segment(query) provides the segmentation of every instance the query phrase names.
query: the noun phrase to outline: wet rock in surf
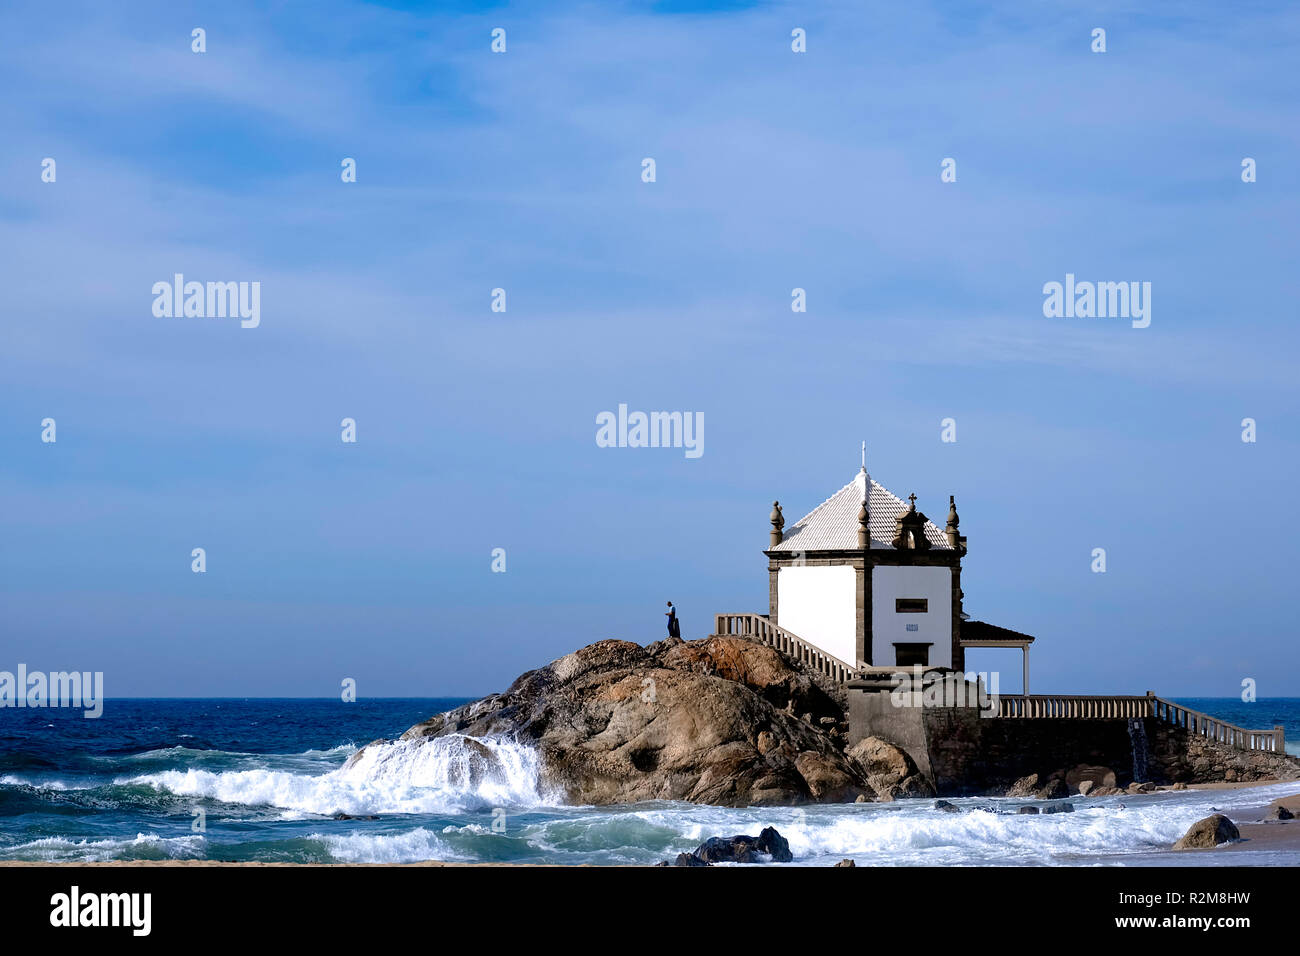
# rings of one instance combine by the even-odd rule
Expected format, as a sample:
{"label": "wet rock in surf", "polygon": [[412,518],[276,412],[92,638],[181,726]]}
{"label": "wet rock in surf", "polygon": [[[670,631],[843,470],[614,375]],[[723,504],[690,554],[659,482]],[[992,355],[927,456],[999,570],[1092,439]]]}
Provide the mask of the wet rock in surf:
{"label": "wet rock in surf", "polygon": [[1193,824],[1179,841],[1175,843],[1173,849],[1178,850],[1184,849],[1211,848],[1240,838],[1240,833],[1237,827],[1223,814],[1216,813]]}
{"label": "wet rock in surf", "polygon": [[[468,704],[408,729],[401,741],[431,741],[450,735],[511,740],[536,750],[542,787],[561,791],[569,803],[604,804],[664,799],[728,806],[785,805],[813,802],[853,802],[858,795],[874,793],[860,767],[845,755],[836,738],[822,728],[821,717],[843,718],[843,706],[834,687],[773,649],[739,637],[718,637],[688,642],[673,638],[646,646],[611,639],[590,645],[518,678],[507,691]],[[362,760],[373,744],[354,755],[350,762]]]}
{"label": "wet rock in surf", "polygon": [[758,836],[740,835],[727,838],[719,837],[710,838],[690,854],[680,853],[673,866],[706,866],[718,863],[737,863],[752,864],[766,862],[790,862],[793,858],[787,841],[774,827],[765,827]]}

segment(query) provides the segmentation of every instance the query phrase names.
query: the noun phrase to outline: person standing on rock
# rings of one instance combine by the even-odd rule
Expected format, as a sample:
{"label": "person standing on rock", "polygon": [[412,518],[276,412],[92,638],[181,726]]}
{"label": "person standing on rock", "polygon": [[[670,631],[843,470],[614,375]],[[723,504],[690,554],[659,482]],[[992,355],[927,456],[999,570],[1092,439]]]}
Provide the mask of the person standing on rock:
{"label": "person standing on rock", "polygon": [[668,618],[667,626],[670,637],[679,638],[681,637],[679,621],[677,617],[676,610],[671,601],[667,601],[667,605],[670,611],[664,612]]}

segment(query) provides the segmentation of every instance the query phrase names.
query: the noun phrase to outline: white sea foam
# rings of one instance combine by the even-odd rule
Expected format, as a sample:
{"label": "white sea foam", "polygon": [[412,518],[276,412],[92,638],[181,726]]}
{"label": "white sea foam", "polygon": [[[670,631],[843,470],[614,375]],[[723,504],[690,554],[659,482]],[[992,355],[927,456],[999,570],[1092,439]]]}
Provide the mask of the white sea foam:
{"label": "white sea foam", "polygon": [[53,791],[62,791],[92,789],[96,784],[90,782],[80,781],[69,782],[57,779],[41,780],[36,780],[9,774],[0,776],[0,785],[28,787]]}
{"label": "white sea foam", "polygon": [[251,769],[234,771],[170,770],[123,779],[117,782],[144,784],[182,796],[209,798],[232,804],[275,807],[304,813],[329,814],[340,812],[351,814],[456,812],[487,806],[546,806],[558,801],[539,790],[537,754],[531,748],[505,740],[480,739],[455,735],[430,739],[384,743],[367,748],[354,764],[318,776],[267,769]]}
{"label": "white sea foam", "polygon": [[456,851],[434,833],[421,827],[400,833],[312,834],[310,838],[321,842],[336,861],[351,863],[405,863],[429,860],[448,861],[472,861],[474,856]]}
{"label": "white sea foam", "polygon": [[1195,822],[1214,811],[1256,806],[1296,789],[1295,783],[1233,791],[1196,791],[1073,801],[1074,813],[1019,815],[1014,810],[1032,801],[996,800],[953,800],[964,808],[962,813],[937,812],[932,801],[901,801],[891,804],[860,804],[795,808],[733,809],[660,803],[651,807],[588,808],[576,815],[530,823],[522,835],[556,862],[652,862],[691,849],[710,837],[757,832],[764,826],[774,826],[789,842],[796,864],[825,865],[846,857],[875,865],[1020,865],[1103,862],[1166,850]]}
{"label": "white sea foam", "polygon": [[200,835],[166,838],[150,834],[138,834],[132,839],[74,840],[58,837],[46,837],[5,848],[4,857],[10,859],[57,862],[66,861],[90,862],[123,859],[194,859],[203,857],[205,841]]}

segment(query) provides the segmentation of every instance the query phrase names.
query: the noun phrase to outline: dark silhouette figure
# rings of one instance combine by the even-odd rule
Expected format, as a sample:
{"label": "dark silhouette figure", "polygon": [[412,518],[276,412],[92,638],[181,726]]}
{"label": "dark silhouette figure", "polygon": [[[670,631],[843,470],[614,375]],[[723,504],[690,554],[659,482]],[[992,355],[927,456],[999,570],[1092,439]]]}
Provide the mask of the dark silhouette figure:
{"label": "dark silhouette figure", "polygon": [[667,625],[668,629],[668,633],[670,637],[681,638],[680,623],[677,617],[676,610],[670,600],[667,604],[669,611],[665,612],[668,619]]}

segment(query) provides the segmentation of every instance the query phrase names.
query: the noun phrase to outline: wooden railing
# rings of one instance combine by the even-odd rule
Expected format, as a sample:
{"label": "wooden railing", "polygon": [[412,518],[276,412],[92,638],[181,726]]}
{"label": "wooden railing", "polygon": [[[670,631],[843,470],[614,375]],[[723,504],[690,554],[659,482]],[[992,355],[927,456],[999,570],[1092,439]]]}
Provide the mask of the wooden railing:
{"label": "wooden railing", "polygon": [[716,614],[715,636],[743,636],[772,647],[801,662],[835,682],[844,683],[852,679],[856,671],[854,667],[771,622],[767,616],[749,613],[741,614]]}
{"label": "wooden railing", "polygon": [[1151,694],[1143,696],[1009,695],[998,696],[999,718],[1022,718],[1122,719],[1131,718],[1153,718],[1222,744],[1240,749],[1281,753],[1285,751],[1284,727],[1278,726],[1271,730],[1252,730],[1240,727]]}

